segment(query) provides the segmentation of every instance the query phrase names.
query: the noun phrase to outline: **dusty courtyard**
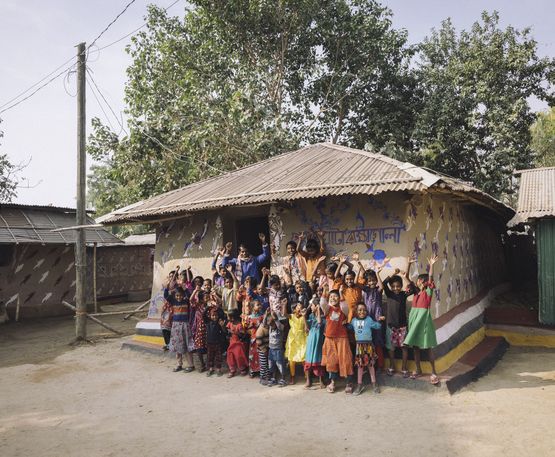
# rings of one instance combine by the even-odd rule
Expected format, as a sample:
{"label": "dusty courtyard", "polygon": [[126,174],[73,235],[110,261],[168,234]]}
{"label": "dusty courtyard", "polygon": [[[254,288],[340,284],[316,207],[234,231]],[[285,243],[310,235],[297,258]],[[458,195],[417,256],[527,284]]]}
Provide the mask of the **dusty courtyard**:
{"label": "dusty courtyard", "polygon": [[[203,374],[171,373],[174,359],[121,350],[121,339],[98,340],[94,346],[71,348],[66,343],[71,339],[72,319],[58,319],[40,323],[8,325],[0,328],[0,452],[1,456],[200,456],[334,456],[338,455],[441,456],[554,456],[555,396],[555,350],[512,348],[490,374],[453,396],[385,387],[378,396],[367,391],[359,398],[348,397],[341,392],[331,395],[319,390],[305,391],[301,385],[280,389],[263,387],[249,379],[206,378]],[[125,324],[129,332],[133,322]],[[91,326],[91,334],[99,330]]]}

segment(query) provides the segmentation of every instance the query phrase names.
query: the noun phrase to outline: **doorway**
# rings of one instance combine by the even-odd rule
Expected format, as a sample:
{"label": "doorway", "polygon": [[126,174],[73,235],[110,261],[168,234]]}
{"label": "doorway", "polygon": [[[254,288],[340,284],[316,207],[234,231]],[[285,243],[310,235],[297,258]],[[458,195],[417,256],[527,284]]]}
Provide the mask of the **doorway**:
{"label": "doorway", "polygon": [[[236,246],[243,244],[247,247],[251,255],[256,256],[262,253],[261,243],[258,234],[260,233],[264,233],[266,237],[266,242],[270,244],[269,227],[267,216],[262,216],[260,217],[254,217],[238,219],[235,224]],[[262,265],[269,268],[270,266],[270,258]]]}

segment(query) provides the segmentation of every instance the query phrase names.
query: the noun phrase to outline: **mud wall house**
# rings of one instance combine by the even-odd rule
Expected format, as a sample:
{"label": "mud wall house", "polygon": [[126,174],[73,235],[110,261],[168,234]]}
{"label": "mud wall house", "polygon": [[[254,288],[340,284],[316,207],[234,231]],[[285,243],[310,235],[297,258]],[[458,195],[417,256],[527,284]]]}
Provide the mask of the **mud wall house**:
{"label": "mud wall house", "polygon": [[[44,206],[9,204],[0,204],[0,300],[12,319],[15,315],[18,302],[20,307],[20,318],[40,317],[67,314],[68,310],[60,304],[62,300],[73,302],[75,293],[74,230],[54,232],[51,230],[75,225],[75,209]],[[90,228],[85,230],[89,262],[87,299],[92,301],[92,244],[97,243],[105,246],[123,244],[121,240],[102,228]],[[94,224],[93,220],[88,216],[88,223]]]}
{"label": "mud wall house", "polygon": [[[117,243],[99,244],[97,251],[96,269],[97,273],[97,298],[99,302],[112,301],[144,301],[150,299],[153,276],[153,266],[155,239],[155,233],[142,235],[131,235],[123,240],[123,244]],[[93,257],[89,254],[88,261],[91,272],[93,267],[92,262]]]}
{"label": "mud wall house", "polygon": [[526,226],[531,228],[535,243],[537,258],[537,278],[539,297],[539,307],[538,319],[541,324],[555,325],[555,167],[547,167],[520,171],[515,174],[520,175],[520,184],[516,214],[507,225],[516,230],[520,227]]}
{"label": "mud wall house", "polygon": [[396,267],[405,270],[408,256],[414,253],[419,261],[412,272],[413,278],[426,271],[426,259],[433,254],[440,256],[435,275],[437,287],[433,308],[439,344],[436,350],[438,370],[444,370],[484,338],[483,312],[491,297],[506,287],[506,269],[501,236],[505,224],[515,212],[488,195],[460,181],[381,155],[331,144],[315,144],[296,151],[282,154],[242,169],[193,184],[146,200],[108,215],[103,222],[109,224],[137,222],[154,224],[157,228],[152,294],[149,318],[137,325],[136,341],[161,345],[158,317],[162,303],[162,281],[176,265],[191,265],[194,275],[211,276],[210,263],[217,248],[227,241],[233,241],[235,250],[240,242],[249,243],[252,254],[261,251],[257,233],[266,232],[279,253],[272,258],[272,270],[280,272],[280,258],[286,254],[286,243],[303,231],[323,230],[328,255],[358,251],[367,267],[376,268],[388,258],[384,274],[391,274]]}

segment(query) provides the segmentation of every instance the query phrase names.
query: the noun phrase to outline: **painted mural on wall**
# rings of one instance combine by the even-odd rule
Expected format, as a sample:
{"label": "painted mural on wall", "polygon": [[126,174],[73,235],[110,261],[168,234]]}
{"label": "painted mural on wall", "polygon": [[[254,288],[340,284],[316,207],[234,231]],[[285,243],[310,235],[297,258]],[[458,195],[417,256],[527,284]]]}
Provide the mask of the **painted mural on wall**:
{"label": "painted mural on wall", "polygon": [[223,244],[223,227],[221,218],[217,213],[208,215],[197,215],[162,224],[157,228],[156,245],[154,255],[152,293],[148,316],[157,317],[163,304],[163,284],[169,273],[178,266],[183,270],[190,265],[193,275],[200,275],[206,277],[211,277],[211,264],[212,258],[216,251]]}
{"label": "painted mural on wall", "polygon": [[[481,217],[474,206],[464,206],[446,196],[397,193],[389,193],[376,196],[345,196],[296,201],[290,205],[269,206],[267,210],[271,241],[277,250],[272,260],[272,270],[279,274],[281,269],[281,258],[286,255],[286,242],[297,239],[302,231],[310,237],[318,231],[323,232],[328,257],[340,254],[350,255],[358,251],[365,268],[384,267],[383,276],[391,274],[395,268],[406,270],[408,256],[415,255],[417,262],[411,273],[413,279],[427,270],[427,258],[435,254],[440,257],[435,274],[436,287],[433,314],[438,317],[461,303],[474,297],[482,290],[502,282],[505,277],[504,257],[500,238],[486,218]],[[223,243],[222,216],[215,212],[201,214],[160,226],[155,254],[153,292],[149,316],[156,317],[162,304],[162,284],[168,273],[178,265],[183,269],[191,264],[193,275],[211,276],[211,262],[214,250]]]}

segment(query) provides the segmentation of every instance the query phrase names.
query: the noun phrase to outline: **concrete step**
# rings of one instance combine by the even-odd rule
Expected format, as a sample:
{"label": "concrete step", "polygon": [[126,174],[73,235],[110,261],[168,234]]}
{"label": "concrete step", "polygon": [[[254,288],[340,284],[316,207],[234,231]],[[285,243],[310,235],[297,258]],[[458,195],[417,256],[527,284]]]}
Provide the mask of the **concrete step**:
{"label": "concrete step", "polygon": [[489,372],[503,356],[509,346],[508,342],[502,337],[487,337],[471,350],[464,355],[454,364],[441,375],[445,378],[445,383],[447,388],[451,394],[455,392],[470,383],[475,381]]}

